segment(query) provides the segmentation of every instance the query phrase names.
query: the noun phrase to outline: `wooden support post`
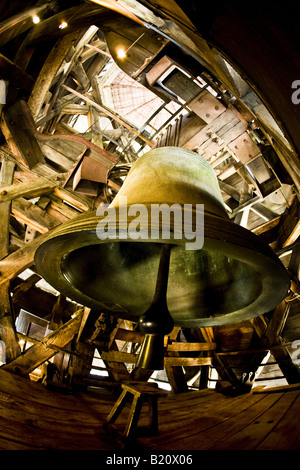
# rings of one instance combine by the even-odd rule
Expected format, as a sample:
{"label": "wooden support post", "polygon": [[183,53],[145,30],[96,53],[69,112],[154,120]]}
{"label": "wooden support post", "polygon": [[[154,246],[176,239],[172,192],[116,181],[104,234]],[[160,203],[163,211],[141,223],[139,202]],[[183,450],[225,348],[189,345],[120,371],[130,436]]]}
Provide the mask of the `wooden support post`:
{"label": "wooden support post", "polygon": [[45,337],[42,341],[25,351],[23,355],[18,357],[10,363],[3,366],[3,369],[25,377],[41,364],[51,358],[51,357],[57,353],[52,349],[52,346],[57,346],[62,348],[70,342],[78,332],[82,318],[83,313],[83,309],[79,309],[73,317],[73,318],[56,330]]}
{"label": "wooden support post", "polygon": [[[0,241],[0,259],[2,259],[9,254],[9,228],[11,207],[11,203],[9,200],[2,203],[0,198],[0,218],[1,222]],[[1,172],[0,193],[4,192],[4,187],[13,183],[14,175],[15,163],[7,159],[3,159],[1,168]]]}
{"label": "wooden support post", "polygon": [[87,344],[80,342],[76,342],[75,346],[75,350],[76,354],[71,356],[71,366],[69,366],[69,371],[71,376],[70,383],[71,386],[76,388],[82,390],[86,389],[87,385],[85,384],[84,379],[88,378],[92,365],[95,347],[93,345]]}
{"label": "wooden support post", "polygon": [[[173,392],[176,393],[182,393],[187,391],[188,387],[185,379],[185,375],[182,368],[182,365],[178,365],[170,364],[166,361],[167,358],[165,358],[165,367],[166,373]],[[175,341],[178,335],[181,328],[176,326],[170,334],[169,337],[170,341]],[[179,352],[172,352],[173,356],[179,356]]]}
{"label": "wooden support post", "polygon": [[[103,359],[105,363],[109,370],[110,375],[111,375],[116,382],[128,381],[132,379],[131,378],[129,371],[127,369],[126,365],[122,362],[117,362],[112,359],[113,360],[105,360],[105,353],[103,353]],[[110,351],[114,351],[119,352],[118,347],[115,340],[114,340],[111,345],[110,347]],[[102,354],[102,352],[100,349],[99,353]]]}
{"label": "wooden support post", "polygon": [[278,248],[285,247],[290,245],[297,240],[300,235],[300,204],[298,196],[296,196],[291,206],[286,210],[282,216],[280,223],[278,234],[277,242],[278,244]]}
{"label": "wooden support post", "polygon": [[[290,305],[289,301],[292,298],[293,294],[291,294],[274,309],[272,316],[261,338],[260,344],[262,348],[266,348],[266,350],[255,354],[249,366],[255,371],[260,364],[267,353],[267,348],[271,348],[273,346],[282,345],[282,341],[280,335],[283,329],[289,313]],[[272,354],[286,378],[289,384],[300,383],[300,373],[298,367],[293,363],[289,354],[286,348],[272,348]]]}
{"label": "wooden support post", "polygon": [[5,348],[5,359],[7,364],[15,360],[21,353],[14,322],[9,294],[9,283],[0,285],[0,339],[4,342]]}

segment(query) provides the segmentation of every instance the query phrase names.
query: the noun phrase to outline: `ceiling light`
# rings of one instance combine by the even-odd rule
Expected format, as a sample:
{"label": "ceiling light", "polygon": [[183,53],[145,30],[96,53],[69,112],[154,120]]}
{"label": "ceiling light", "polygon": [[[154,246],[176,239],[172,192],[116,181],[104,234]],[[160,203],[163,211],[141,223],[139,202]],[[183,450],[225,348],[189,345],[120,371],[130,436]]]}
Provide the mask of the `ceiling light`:
{"label": "ceiling light", "polygon": [[40,22],[40,19],[37,15],[33,15],[32,20],[34,24],[36,24]]}
{"label": "ceiling light", "polygon": [[60,29],[63,29],[67,27],[68,25],[68,23],[64,21],[62,21],[59,26]]}
{"label": "ceiling light", "polygon": [[117,54],[118,58],[125,58],[126,56],[126,51],[123,49],[121,48],[117,50]]}

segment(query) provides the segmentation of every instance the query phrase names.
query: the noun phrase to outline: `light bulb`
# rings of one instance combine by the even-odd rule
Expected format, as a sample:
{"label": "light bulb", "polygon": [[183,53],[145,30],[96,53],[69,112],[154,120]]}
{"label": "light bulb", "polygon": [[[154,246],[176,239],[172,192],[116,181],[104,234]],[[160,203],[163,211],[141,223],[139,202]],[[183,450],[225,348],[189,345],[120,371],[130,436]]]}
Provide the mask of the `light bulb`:
{"label": "light bulb", "polygon": [[32,20],[34,24],[38,24],[40,22],[40,18],[36,15],[33,15]]}
{"label": "light bulb", "polygon": [[117,54],[118,58],[125,58],[126,56],[126,51],[123,49],[121,48],[117,50]]}
{"label": "light bulb", "polygon": [[63,29],[67,27],[68,25],[68,23],[64,21],[63,20],[59,26],[60,29]]}

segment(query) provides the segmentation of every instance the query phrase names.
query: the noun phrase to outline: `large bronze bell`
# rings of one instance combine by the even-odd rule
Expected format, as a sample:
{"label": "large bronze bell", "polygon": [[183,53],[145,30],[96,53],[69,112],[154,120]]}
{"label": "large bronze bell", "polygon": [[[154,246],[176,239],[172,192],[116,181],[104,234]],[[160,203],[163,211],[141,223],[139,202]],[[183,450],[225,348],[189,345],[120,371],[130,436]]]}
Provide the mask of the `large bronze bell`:
{"label": "large bronze bell", "polygon": [[[140,323],[140,328],[146,335],[138,365],[152,369],[162,368],[163,348],[163,335],[168,334],[174,325],[186,327],[204,327],[239,322],[270,311],[286,296],[290,283],[286,270],[272,250],[251,232],[231,222],[227,215],[214,171],[206,161],[194,152],[178,147],[164,147],[150,150],[134,163],[122,187],[111,205],[100,215],[95,212],[86,213],[58,227],[37,250],[35,258],[36,267],[45,280],[65,295],[84,305],[96,310]],[[162,204],[174,208],[169,218],[152,220],[152,208]],[[193,224],[187,229],[179,224],[177,216],[184,205]],[[202,248],[191,245],[192,236],[201,238],[204,222],[204,244]],[[203,223],[197,226],[197,205],[204,205]],[[101,227],[106,224],[107,232],[99,235],[99,221]],[[140,234],[131,234],[129,229],[133,226],[140,230]]]}

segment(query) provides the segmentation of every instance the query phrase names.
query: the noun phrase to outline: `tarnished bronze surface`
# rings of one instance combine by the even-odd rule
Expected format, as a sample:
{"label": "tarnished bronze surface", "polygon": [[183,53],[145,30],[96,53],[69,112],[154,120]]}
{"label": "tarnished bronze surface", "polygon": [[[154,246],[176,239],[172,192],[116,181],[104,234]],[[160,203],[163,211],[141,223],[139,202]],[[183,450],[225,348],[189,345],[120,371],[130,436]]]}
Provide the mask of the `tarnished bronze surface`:
{"label": "tarnished bronze surface", "polygon": [[[137,322],[151,304],[154,295],[162,243],[172,243],[167,294],[167,307],[176,325],[188,327],[197,326],[201,327],[240,322],[271,310],[286,296],[290,282],[285,268],[270,248],[251,232],[231,222],[226,214],[215,174],[207,162],[193,152],[175,147],[164,147],[149,151],[134,164],[117,196],[108,210],[110,214],[117,212],[116,228],[123,228],[122,235],[114,239],[100,240],[96,234],[97,225],[101,217],[89,212],[59,227],[36,251],[35,262],[38,272],[58,291],[84,305]],[[132,217],[125,218],[119,206],[121,196],[127,196],[127,205],[144,204],[149,208],[152,203],[204,204],[204,247],[200,250],[185,250],[186,238],[176,239],[176,226],[171,240],[162,237],[158,240],[121,238],[126,232]]]}

